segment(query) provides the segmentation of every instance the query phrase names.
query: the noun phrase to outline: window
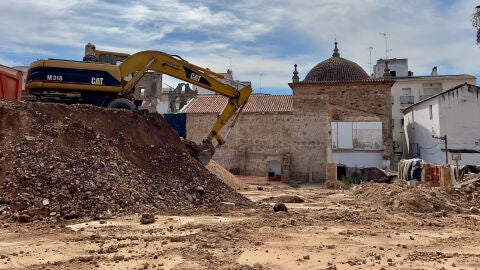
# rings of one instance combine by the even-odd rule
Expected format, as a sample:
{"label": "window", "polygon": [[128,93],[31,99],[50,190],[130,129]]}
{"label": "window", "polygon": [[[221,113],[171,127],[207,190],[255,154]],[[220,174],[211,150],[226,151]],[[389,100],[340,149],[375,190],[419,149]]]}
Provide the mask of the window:
{"label": "window", "polygon": [[343,149],[366,150],[383,150],[382,127],[382,122],[331,122],[332,138],[332,149]]}
{"label": "window", "polygon": [[413,95],[411,93],[411,88],[402,88],[402,96],[409,96]]}
{"label": "window", "polygon": [[433,110],[432,105],[429,105],[429,116],[430,120],[433,120]]}
{"label": "window", "polygon": [[403,105],[409,105],[414,103],[414,97],[412,95],[411,88],[402,88],[402,96],[400,98],[400,103]]}

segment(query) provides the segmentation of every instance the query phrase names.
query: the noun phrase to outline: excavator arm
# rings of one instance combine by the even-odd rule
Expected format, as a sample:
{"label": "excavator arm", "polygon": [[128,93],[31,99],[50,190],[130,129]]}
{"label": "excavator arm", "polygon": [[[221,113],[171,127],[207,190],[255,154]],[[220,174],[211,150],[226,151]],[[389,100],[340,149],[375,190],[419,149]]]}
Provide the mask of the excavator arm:
{"label": "excavator arm", "polygon": [[[184,60],[180,57],[171,55],[157,51],[142,51],[131,56],[124,60],[119,66],[122,79],[122,94],[128,92],[148,70],[153,70],[176,78],[193,84],[221,95],[228,97],[228,102],[226,106],[219,115],[215,123],[207,137],[204,141],[204,149],[211,149],[213,137],[217,141],[219,146],[226,142],[219,132],[227,123],[233,117],[234,117],[226,134],[225,138],[237,122],[239,115],[243,109],[251,94],[252,90],[250,85],[246,85],[233,81],[227,79],[221,74],[213,72],[211,70],[194,65]],[[134,74],[130,80],[126,79],[132,74]]]}

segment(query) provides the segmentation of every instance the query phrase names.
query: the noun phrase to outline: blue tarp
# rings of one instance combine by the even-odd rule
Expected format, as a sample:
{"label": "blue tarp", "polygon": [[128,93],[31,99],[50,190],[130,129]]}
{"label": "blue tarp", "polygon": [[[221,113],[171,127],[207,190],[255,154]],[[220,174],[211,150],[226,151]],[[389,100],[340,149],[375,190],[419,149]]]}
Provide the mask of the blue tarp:
{"label": "blue tarp", "polygon": [[168,114],[164,114],[163,116],[164,118],[167,122],[177,133],[180,137],[186,138],[186,121],[187,115],[184,113],[170,113]]}

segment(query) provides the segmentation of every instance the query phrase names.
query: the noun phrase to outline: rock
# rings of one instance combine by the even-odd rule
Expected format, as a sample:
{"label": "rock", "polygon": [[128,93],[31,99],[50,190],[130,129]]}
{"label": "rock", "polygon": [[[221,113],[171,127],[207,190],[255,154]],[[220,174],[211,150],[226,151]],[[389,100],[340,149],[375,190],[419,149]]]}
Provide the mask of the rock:
{"label": "rock", "polygon": [[220,202],[218,205],[219,210],[223,211],[227,211],[235,209],[235,203],[231,202]]}
{"label": "rock", "polygon": [[49,199],[43,199],[42,202],[43,206],[48,206],[50,204]]}
{"label": "rock", "polygon": [[24,136],[27,141],[35,141],[35,137],[26,135]]}
{"label": "rock", "polygon": [[25,214],[21,214],[17,216],[16,219],[19,222],[26,223],[31,221],[31,217],[29,215]]}
{"label": "rock", "polygon": [[187,240],[186,236],[172,236],[171,238],[170,236],[170,241],[173,242],[185,242]]}
{"label": "rock", "polygon": [[276,203],[273,208],[274,212],[278,212],[280,211],[287,212],[288,210],[285,204],[283,203]]}
{"label": "rock", "polygon": [[63,217],[68,220],[73,219],[75,219],[79,217],[78,213],[76,211],[72,211],[70,212]]}
{"label": "rock", "polygon": [[140,219],[141,224],[150,224],[155,222],[155,217],[153,213],[146,213],[142,214],[142,215]]}
{"label": "rock", "polygon": [[197,186],[195,189],[195,191],[201,194],[203,194],[205,190],[204,189],[202,186]]}

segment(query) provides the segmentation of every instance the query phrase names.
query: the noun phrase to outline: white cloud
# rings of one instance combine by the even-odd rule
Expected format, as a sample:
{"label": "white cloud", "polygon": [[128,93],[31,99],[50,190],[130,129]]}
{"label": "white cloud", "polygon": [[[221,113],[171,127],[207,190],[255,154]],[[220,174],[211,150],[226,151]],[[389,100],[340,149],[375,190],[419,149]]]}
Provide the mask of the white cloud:
{"label": "white cloud", "polygon": [[287,89],[292,76],[293,64],[297,63],[301,80],[313,66],[331,56],[335,37],[339,43],[341,56],[357,63],[369,72],[369,46],[373,47],[372,62],[385,57],[385,39],[379,33],[386,32],[390,57],[409,59],[410,69],[417,75],[428,74],[433,66],[438,66],[440,74],[479,74],[480,49],[475,43],[475,32],[469,20],[477,3],[471,0],[447,1],[424,0],[420,1],[367,0],[363,1],[349,0],[340,1],[332,0],[261,1],[167,0],[123,1],[63,0],[35,1],[31,0],[0,1],[0,10],[9,10],[2,15],[0,54],[1,63],[27,64],[38,58],[59,58],[79,60],[83,57],[83,47],[88,41],[96,44],[98,49],[132,53],[142,50],[152,49],[180,55],[195,64],[210,67],[216,71],[222,72],[229,68],[231,59],[235,77],[241,80],[249,80],[259,87],[261,78],[262,89]]}

